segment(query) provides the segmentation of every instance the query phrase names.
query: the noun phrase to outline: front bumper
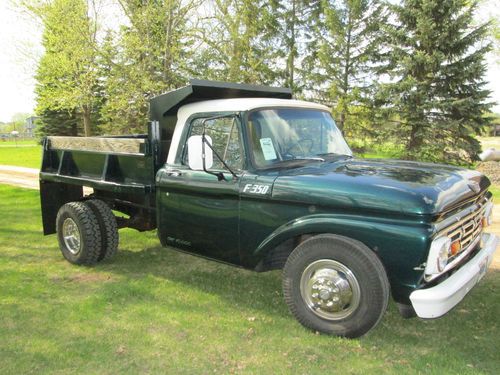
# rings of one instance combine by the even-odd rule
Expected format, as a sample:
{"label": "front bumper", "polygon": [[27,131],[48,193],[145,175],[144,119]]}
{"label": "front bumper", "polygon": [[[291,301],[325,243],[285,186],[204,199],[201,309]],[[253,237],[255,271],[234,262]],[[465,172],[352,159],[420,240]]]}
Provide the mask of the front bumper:
{"label": "front bumper", "polygon": [[411,293],[410,299],[417,316],[424,318],[436,318],[445,314],[460,302],[465,296],[481,279],[485,274],[489,265],[491,264],[499,240],[494,234],[483,233],[481,239],[483,246],[481,250],[458,270],[448,278],[436,286],[426,289],[417,290]]}

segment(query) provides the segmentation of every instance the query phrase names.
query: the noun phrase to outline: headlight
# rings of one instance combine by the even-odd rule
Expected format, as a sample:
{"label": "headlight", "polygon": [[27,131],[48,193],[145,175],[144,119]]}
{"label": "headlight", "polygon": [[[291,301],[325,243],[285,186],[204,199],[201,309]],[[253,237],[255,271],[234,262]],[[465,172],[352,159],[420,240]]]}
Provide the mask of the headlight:
{"label": "headlight", "polygon": [[451,244],[451,240],[447,237],[438,237],[432,241],[427,261],[425,270],[425,274],[429,275],[433,275],[441,273],[447,265]]}
{"label": "headlight", "polygon": [[438,256],[437,263],[437,267],[440,273],[441,272],[442,272],[446,266],[448,260],[449,246],[443,246],[440,250]]}

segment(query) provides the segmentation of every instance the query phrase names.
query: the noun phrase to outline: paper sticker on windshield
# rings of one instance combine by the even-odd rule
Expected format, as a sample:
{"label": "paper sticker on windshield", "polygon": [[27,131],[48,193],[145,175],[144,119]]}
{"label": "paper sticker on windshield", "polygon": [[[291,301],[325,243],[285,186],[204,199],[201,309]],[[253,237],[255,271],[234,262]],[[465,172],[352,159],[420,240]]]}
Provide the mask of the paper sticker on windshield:
{"label": "paper sticker on windshield", "polygon": [[264,159],[267,160],[273,160],[277,158],[276,154],[271,138],[261,138],[260,141],[261,148],[263,152]]}

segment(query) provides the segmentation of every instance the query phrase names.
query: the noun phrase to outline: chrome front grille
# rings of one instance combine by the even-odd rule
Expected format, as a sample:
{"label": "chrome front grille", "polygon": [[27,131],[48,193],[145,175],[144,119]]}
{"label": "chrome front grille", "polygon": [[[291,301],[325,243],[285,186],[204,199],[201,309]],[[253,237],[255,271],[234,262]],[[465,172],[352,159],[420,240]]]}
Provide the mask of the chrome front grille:
{"label": "chrome front grille", "polygon": [[483,224],[482,220],[488,207],[489,200],[485,198],[478,202],[477,203],[477,207],[474,211],[463,217],[456,220],[458,221],[444,230],[444,234],[450,238],[451,242],[460,241],[461,247],[458,253],[449,257],[448,263],[452,263],[456,258],[460,257],[463,253],[476,244],[479,237],[483,230]]}
{"label": "chrome front grille", "polygon": [[[435,235],[433,242],[437,241],[442,238],[448,237],[450,241],[448,243],[448,258],[445,267],[436,272],[434,265],[436,261],[436,251],[432,252],[432,244],[425,267],[426,267],[425,281],[429,282],[443,274],[451,270],[463,261],[470,254],[471,254],[479,243],[482,237],[484,218],[489,226],[493,205],[492,201],[485,196],[481,196],[474,203],[459,211],[449,215],[443,220],[437,223]],[[457,244],[461,244],[458,249],[454,248]]]}
{"label": "chrome front grille", "polygon": [[482,223],[482,219],[484,215],[485,208],[484,206],[479,208],[479,209],[460,221],[455,227],[448,230],[447,235],[451,240],[453,242],[459,240],[461,245],[461,251],[467,249],[481,233],[483,228]]}

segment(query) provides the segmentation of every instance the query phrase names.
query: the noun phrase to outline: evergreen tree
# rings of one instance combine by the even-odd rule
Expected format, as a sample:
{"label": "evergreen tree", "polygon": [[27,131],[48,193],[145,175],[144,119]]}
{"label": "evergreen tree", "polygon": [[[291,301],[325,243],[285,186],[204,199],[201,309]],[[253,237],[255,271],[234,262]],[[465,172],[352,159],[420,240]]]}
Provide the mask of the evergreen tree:
{"label": "evergreen tree", "polygon": [[284,72],[285,86],[291,88],[295,93],[297,90],[298,83],[297,80],[297,66],[296,61],[299,56],[299,42],[300,34],[303,18],[300,17],[300,12],[304,10],[303,1],[297,0],[292,0],[284,2],[284,9],[282,26],[284,24],[284,29],[282,34],[283,38],[282,38],[285,49],[286,68]]}
{"label": "evergreen tree", "polygon": [[386,7],[377,1],[365,0],[355,0],[333,1],[322,0],[309,3],[310,10],[308,21],[308,55],[304,60],[305,67],[308,72],[309,92],[313,93],[316,99],[330,105],[334,116],[340,129],[350,132],[357,132],[362,124],[363,118],[369,116],[372,96],[381,58],[381,42],[384,37],[380,27],[387,19]]}
{"label": "evergreen tree", "polygon": [[486,68],[484,57],[490,47],[484,43],[488,25],[475,26],[473,20],[478,1],[456,0],[406,0],[399,4],[393,5],[392,9],[396,17],[394,23],[389,27],[391,56],[391,83],[387,84],[381,94],[386,99],[386,103],[399,120],[399,126],[394,129],[393,134],[406,143],[406,157],[410,159],[423,159],[433,161],[445,161],[458,163],[471,162],[477,158],[480,146],[475,137],[489,121],[483,114],[487,111],[490,105],[487,100],[490,92],[485,88],[484,76]]}
{"label": "evergreen tree", "polygon": [[38,137],[50,135],[65,136],[76,136],[82,132],[81,121],[78,117],[75,111],[68,112],[68,111],[45,109],[43,112],[39,113],[39,117],[37,121],[36,133]]}
{"label": "evergreen tree", "polygon": [[305,47],[305,41],[309,23],[311,10],[315,9],[315,0],[275,0],[270,2],[271,6],[271,15],[274,27],[273,32],[274,46],[277,62],[274,67],[279,74],[279,81],[277,84],[290,88],[296,96],[301,96],[303,89],[306,85],[304,78],[307,74],[306,70],[302,69],[302,63]]}

